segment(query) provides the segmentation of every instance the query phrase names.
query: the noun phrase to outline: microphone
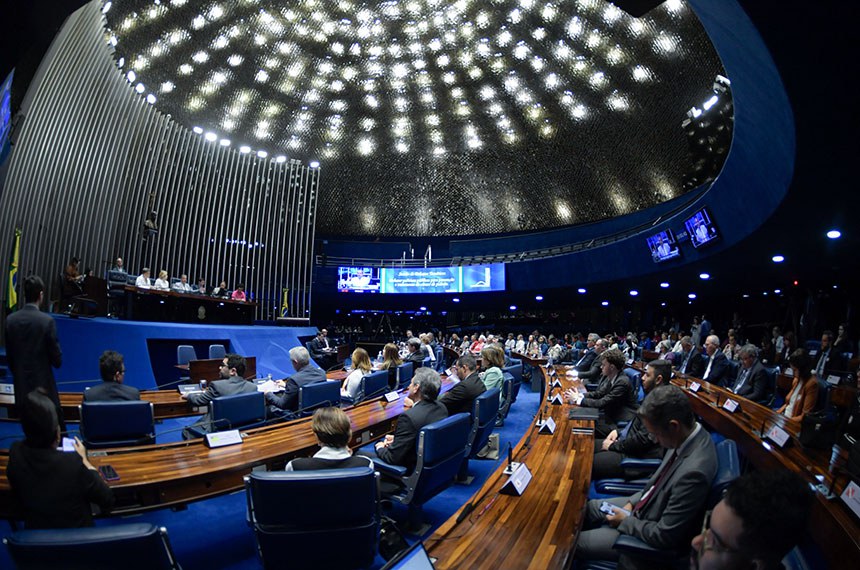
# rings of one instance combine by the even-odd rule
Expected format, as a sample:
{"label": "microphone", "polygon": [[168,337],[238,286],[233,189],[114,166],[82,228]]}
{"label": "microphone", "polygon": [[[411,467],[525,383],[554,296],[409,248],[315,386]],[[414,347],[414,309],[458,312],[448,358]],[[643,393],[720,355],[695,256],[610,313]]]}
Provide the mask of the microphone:
{"label": "microphone", "polygon": [[465,505],[463,509],[456,519],[456,523],[459,524],[474,510],[474,506],[472,502],[470,502]]}
{"label": "microphone", "polygon": [[510,442],[508,442],[508,469],[512,471],[512,447]]}

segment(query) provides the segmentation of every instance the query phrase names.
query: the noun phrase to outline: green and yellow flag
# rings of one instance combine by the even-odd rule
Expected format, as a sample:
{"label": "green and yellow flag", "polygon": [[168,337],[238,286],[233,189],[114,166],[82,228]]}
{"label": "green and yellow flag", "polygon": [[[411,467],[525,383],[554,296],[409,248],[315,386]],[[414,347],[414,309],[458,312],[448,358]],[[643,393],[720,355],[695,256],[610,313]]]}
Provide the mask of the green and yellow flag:
{"label": "green and yellow flag", "polygon": [[18,272],[20,249],[21,230],[16,227],[12,251],[10,258],[9,271],[9,276],[7,300],[7,306],[9,310],[14,310],[17,305],[17,294]]}
{"label": "green and yellow flag", "polygon": [[284,287],[282,290],[282,300],[280,312],[282,317],[287,317],[289,313],[288,301],[289,289]]}

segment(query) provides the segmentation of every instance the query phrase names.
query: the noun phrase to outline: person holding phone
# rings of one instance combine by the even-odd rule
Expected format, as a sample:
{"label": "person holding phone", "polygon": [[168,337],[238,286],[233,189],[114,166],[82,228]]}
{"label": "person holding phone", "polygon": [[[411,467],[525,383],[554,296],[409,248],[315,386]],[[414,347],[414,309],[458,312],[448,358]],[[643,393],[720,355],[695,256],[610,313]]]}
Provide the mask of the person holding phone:
{"label": "person holding phone", "polygon": [[109,486],[103,481],[95,467],[88,461],[86,449],[76,437],[74,443],[75,453],[66,453],[58,450],[60,435],[56,406],[45,394],[38,390],[28,394],[23,405],[21,420],[25,440],[14,442],[10,450],[7,472],[14,503],[24,513],[24,521],[26,529],[71,528],[93,526],[93,516],[90,504],[95,504],[104,512],[110,511],[114,503],[114,496]]}

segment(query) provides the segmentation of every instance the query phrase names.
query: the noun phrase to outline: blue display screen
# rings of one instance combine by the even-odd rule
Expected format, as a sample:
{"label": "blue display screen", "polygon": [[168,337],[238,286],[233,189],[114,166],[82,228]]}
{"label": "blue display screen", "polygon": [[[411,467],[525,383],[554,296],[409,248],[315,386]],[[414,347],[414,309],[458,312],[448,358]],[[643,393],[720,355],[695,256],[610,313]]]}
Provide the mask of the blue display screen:
{"label": "blue display screen", "polygon": [[372,267],[348,267],[342,266],[338,268],[338,291],[343,292],[374,293],[380,292],[380,269]]}
{"label": "blue display screen", "polygon": [[400,268],[338,267],[338,290],[342,292],[378,292],[390,294],[462,293],[494,291],[505,291],[505,275],[504,264],[490,264],[459,267],[404,267]]}
{"label": "blue display screen", "polygon": [[680,256],[680,250],[676,243],[675,238],[671,230],[666,230],[657,233],[647,238],[647,242],[653,261],[658,263],[670,259],[675,258]]}
{"label": "blue display screen", "polygon": [[703,208],[685,221],[685,226],[688,234],[691,240],[692,245],[696,248],[716,240],[719,236],[717,229],[707,209]]}
{"label": "blue display screen", "polygon": [[12,122],[11,94],[14,71],[13,69],[0,86],[0,162],[1,164],[8,150],[9,144],[9,136],[11,132]]}

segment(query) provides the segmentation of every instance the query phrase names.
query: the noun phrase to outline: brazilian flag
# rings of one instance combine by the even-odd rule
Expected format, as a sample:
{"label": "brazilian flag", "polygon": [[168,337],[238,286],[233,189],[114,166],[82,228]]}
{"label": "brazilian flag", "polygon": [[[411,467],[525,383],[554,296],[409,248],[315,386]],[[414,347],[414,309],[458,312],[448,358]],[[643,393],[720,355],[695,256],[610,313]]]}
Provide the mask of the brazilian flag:
{"label": "brazilian flag", "polygon": [[17,303],[18,266],[19,265],[21,230],[16,228],[14,241],[12,251],[10,258],[9,271],[9,278],[7,300],[7,307],[10,311],[16,309]]}
{"label": "brazilian flag", "polygon": [[282,300],[280,312],[282,317],[287,317],[289,314],[288,300],[289,290],[288,288],[282,288]]}

